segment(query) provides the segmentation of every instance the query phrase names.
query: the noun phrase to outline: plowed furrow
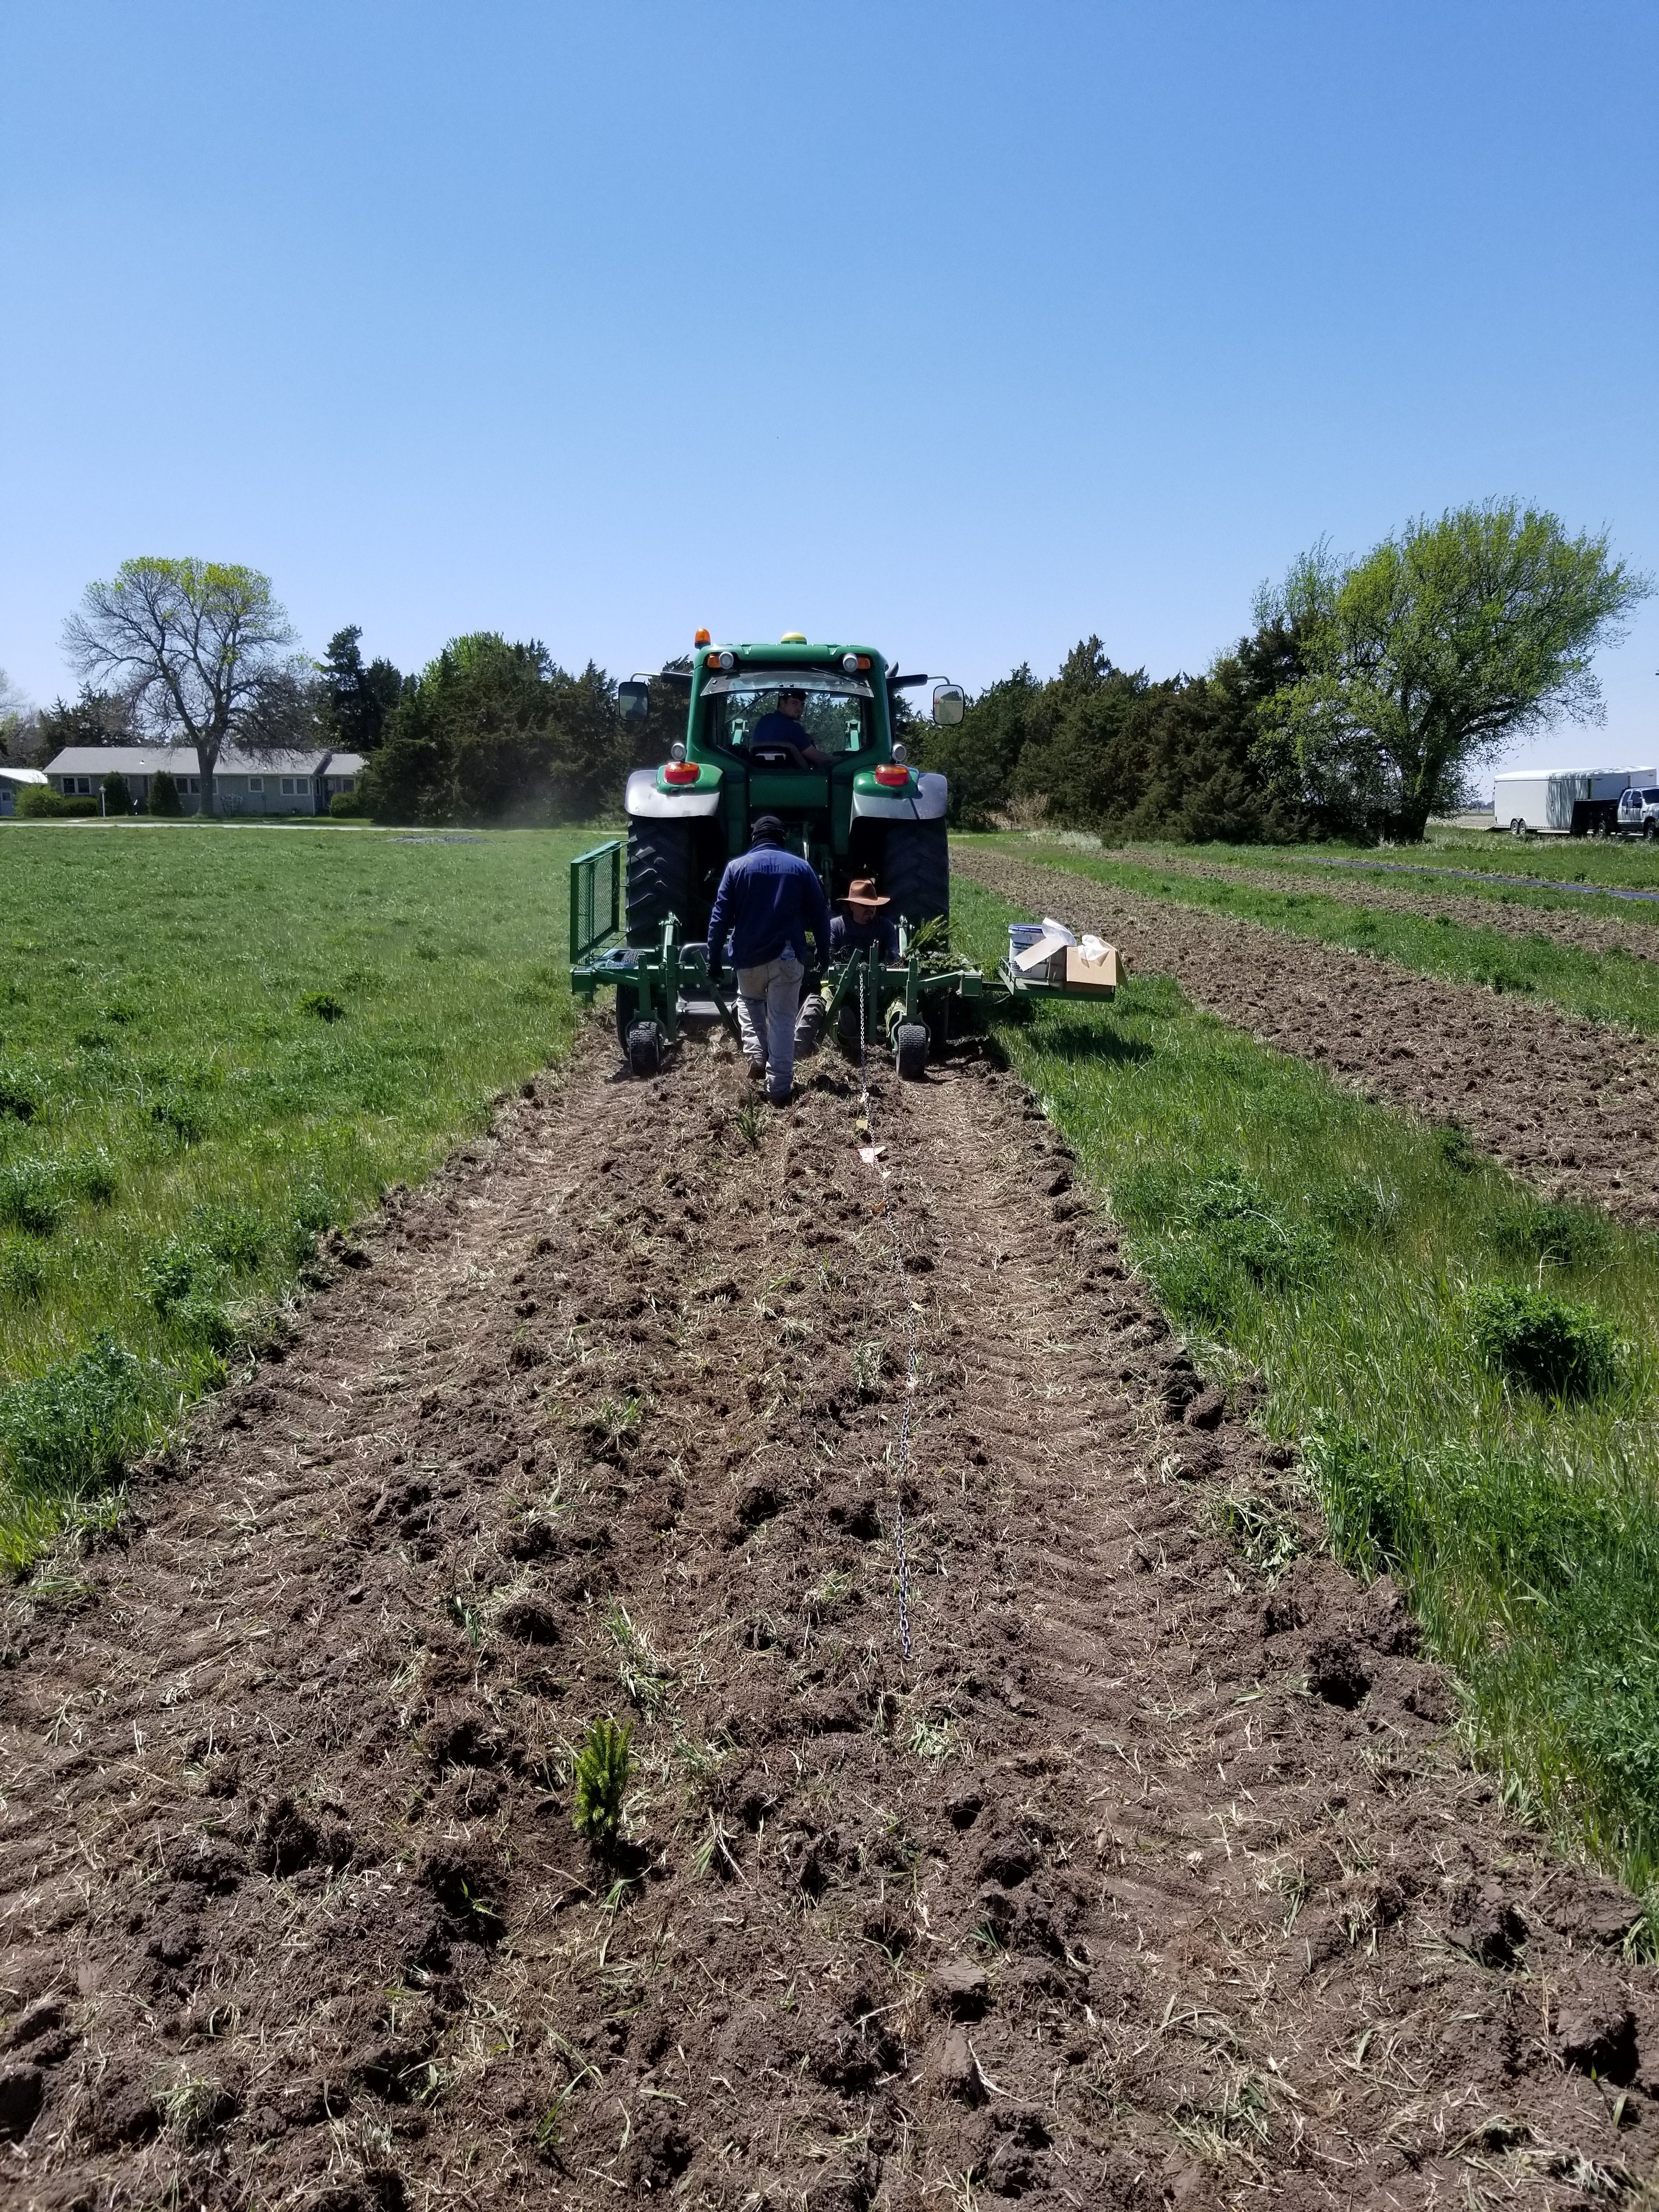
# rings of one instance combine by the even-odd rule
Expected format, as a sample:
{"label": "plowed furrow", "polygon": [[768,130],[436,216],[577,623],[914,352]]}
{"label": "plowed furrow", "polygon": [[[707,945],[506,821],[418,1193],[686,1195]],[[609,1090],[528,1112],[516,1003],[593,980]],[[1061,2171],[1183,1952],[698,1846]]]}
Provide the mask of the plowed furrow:
{"label": "plowed furrow", "polygon": [[[659,1083],[620,1086],[592,1041],[568,1078],[502,1112],[495,1139],[365,1237],[371,1262],[317,1299],[297,1347],[205,1415],[124,1549],[82,1561],[70,1611],[17,1594],[0,1686],[0,1903],[12,2097],[38,2102],[11,2159],[22,2201],[360,2206],[589,2203],[920,2207],[1018,2195],[1036,2204],[1428,2201],[1494,2173],[1521,2203],[1559,2202],[1561,2172],[1635,2171],[1659,2142],[1643,2038],[1659,2042],[1650,1978],[1619,1964],[1620,1893],[1551,1863],[1447,1747],[1450,1701],[1392,1599],[1309,1557],[1270,1595],[1214,1532],[1213,1498],[1277,1480],[1243,1425],[1185,1426],[1197,1378],[1118,1257],[1109,1224],[1042,1195],[1063,1161],[1012,1081],[970,1061],[874,1103],[890,1181],[858,1159],[848,1073],[825,1058],[793,1112],[758,1121],[731,1054],[694,1044]],[[597,1854],[572,1829],[571,1749],[598,1714],[633,1720],[635,1760],[624,1838]],[[1631,2007],[1634,2081],[1620,2116],[1553,2036],[1564,2007]],[[921,1365],[908,1469],[898,1464],[907,1300],[915,1303]],[[912,1649],[899,1632],[901,1504]]]}

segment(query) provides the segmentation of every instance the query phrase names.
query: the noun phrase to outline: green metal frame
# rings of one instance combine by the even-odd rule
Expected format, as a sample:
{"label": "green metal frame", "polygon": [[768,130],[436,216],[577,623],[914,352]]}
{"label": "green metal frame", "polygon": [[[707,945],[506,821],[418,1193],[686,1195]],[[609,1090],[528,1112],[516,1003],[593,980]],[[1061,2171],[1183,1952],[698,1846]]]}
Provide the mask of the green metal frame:
{"label": "green metal frame", "polygon": [[[571,984],[574,994],[590,1000],[599,988],[613,988],[630,994],[639,1021],[654,1021],[670,1042],[678,1038],[686,1000],[710,1002],[726,1027],[738,1036],[736,975],[726,968],[712,969],[704,946],[682,943],[675,918],[665,921],[656,943],[646,948],[606,942],[621,933],[624,844],[611,840],[571,861]],[[880,1046],[898,1022],[923,1018],[944,1000],[957,999],[988,1011],[998,1002],[1044,998],[1100,999],[1112,994],[1022,977],[1006,959],[994,978],[972,967],[933,969],[902,942],[898,962],[884,961],[878,945],[836,963],[827,973],[823,986],[828,1020],[862,997],[864,1042]]]}
{"label": "green metal frame", "polygon": [[[611,840],[575,858],[571,864],[569,908],[569,955],[574,969],[588,953],[622,929],[623,891],[625,846],[622,841]],[[606,882],[602,892],[599,879],[601,864],[605,864]]]}

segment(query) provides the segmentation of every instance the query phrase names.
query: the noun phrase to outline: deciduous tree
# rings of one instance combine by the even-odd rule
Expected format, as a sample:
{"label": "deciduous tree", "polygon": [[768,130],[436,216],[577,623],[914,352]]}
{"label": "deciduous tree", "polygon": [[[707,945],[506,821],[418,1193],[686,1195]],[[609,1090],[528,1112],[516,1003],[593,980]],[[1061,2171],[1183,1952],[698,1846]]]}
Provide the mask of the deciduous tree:
{"label": "deciduous tree", "polygon": [[1460,804],[1469,769],[1526,733],[1565,716],[1600,721],[1602,709],[1592,659],[1622,635],[1626,617],[1653,586],[1611,556],[1606,535],[1570,537],[1556,515],[1497,500],[1418,520],[1353,563],[1339,563],[1322,544],[1293,566],[1283,586],[1258,599],[1258,616],[1293,627],[1301,641],[1302,672],[1262,707],[1263,742],[1280,784],[1332,831],[1420,840],[1430,816]]}
{"label": "deciduous tree", "polygon": [[88,586],[81,610],[64,627],[65,652],[88,683],[110,682],[129,700],[136,715],[167,741],[189,744],[198,751],[203,815],[215,813],[214,771],[221,751],[278,678],[291,672],[289,653],[295,635],[265,576],[245,566],[194,560],[143,557],[125,562],[113,580]]}

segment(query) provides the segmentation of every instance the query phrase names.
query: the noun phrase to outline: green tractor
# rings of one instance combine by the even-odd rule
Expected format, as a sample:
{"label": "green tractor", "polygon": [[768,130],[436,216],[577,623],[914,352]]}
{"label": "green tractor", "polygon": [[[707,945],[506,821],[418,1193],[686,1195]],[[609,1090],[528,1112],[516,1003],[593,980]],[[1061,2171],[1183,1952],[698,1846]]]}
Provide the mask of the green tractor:
{"label": "green tractor", "polygon": [[[685,733],[660,767],[634,771],[627,783],[625,878],[620,843],[604,845],[572,863],[571,981],[579,996],[613,985],[618,1041],[635,1075],[654,1075],[686,1018],[718,1018],[735,1030],[736,980],[723,948],[706,943],[709,915],[726,862],[748,848],[751,820],[765,813],[781,818],[793,844],[815,867],[832,906],[856,878],[874,878],[899,923],[899,962],[855,955],[807,982],[842,1042],[852,1050],[890,1046],[901,1076],[920,1077],[954,1022],[974,1021],[987,986],[979,970],[953,967],[946,950],[950,892],[945,778],[913,767],[895,732],[895,702],[929,678],[897,672],[873,649],[787,636],[779,642],[716,646],[700,630],[690,661],[627,680],[618,689],[623,719],[643,720],[658,686],[687,699]],[[961,722],[966,702],[959,686],[939,683],[932,694],[933,720],[945,727]]]}

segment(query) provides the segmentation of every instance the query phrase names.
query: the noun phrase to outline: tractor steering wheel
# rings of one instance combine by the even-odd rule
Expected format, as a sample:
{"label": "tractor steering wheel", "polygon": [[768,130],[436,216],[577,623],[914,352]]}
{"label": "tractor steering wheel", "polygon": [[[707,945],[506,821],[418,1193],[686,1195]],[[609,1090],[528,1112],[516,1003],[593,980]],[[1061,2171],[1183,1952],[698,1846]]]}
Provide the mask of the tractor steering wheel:
{"label": "tractor steering wheel", "polygon": [[787,766],[809,773],[811,768],[800,747],[787,740],[768,738],[751,753],[751,764],[768,767]]}

